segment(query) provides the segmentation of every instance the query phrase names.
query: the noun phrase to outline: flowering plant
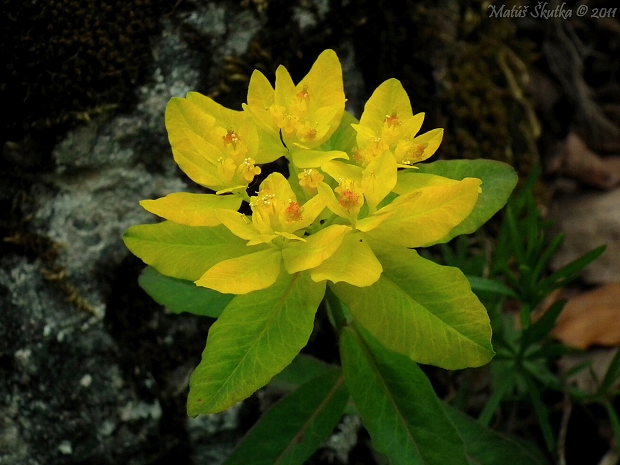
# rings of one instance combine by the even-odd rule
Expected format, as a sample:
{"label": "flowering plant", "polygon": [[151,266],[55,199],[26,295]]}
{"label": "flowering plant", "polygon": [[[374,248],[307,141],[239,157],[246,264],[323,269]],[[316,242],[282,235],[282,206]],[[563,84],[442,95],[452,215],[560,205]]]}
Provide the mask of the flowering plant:
{"label": "flowering plant", "polygon": [[[341,67],[335,52],[328,49],[319,56],[309,73],[296,85],[283,65],[276,70],[275,89],[259,70],[253,73],[243,111],[230,110],[195,92],[170,101],[166,110],[166,125],[175,161],[193,181],[217,192],[213,194],[174,193],[160,199],[141,201],[142,207],[167,221],[131,227],[124,236],[126,246],[152,268],[143,276],[144,288],[165,305],[220,318],[212,325],[202,359],[191,378],[187,412],[192,416],[222,411],[255,392],[293,362],[312,334],[316,310],[324,299],[330,320],[338,332],[342,365],[309,380],[278,407],[290,417],[281,446],[263,451],[266,464],[286,456],[286,463],[302,463],[335,426],[351,396],[377,447],[395,463],[466,463],[464,445],[416,362],[454,369],[484,365],[493,357],[490,323],[485,309],[473,293],[465,276],[456,268],[441,266],[421,257],[414,249],[447,242],[455,236],[473,232],[504,205],[517,180],[511,167],[493,161],[441,161],[418,165],[436,152],[443,136],[441,128],[419,134],[425,114],[413,114],[409,98],[399,81],[391,78],[379,86],[368,100],[359,121],[346,111]],[[187,305],[166,294],[165,285],[185,285],[193,281],[209,306]],[[249,195],[261,165],[282,157],[289,161],[289,176],[272,172],[260,184],[256,195]],[[245,450],[241,446],[228,463],[243,463]],[[238,212],[244,202],[250,205],[251,215]],[[263,420],[274,428],[274,410]]]}

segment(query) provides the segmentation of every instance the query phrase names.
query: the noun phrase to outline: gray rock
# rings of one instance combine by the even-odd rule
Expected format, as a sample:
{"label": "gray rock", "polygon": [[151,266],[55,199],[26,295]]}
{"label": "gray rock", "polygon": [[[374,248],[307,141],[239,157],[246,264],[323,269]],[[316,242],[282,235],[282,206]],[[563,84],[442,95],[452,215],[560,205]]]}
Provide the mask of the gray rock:
{"label": "gray rock", "polygon": [[595,248],[605,244],[607,248],[603,255],[583,270],[582,276],[585,281],[592,284],[600,284],[611,283],[620,281],[620,263],[617,258],[620,254],[620,188],[609,192],[582,195],[577,198],[569,196],[555,203],[551,211],[551,217],[557,220],[557,228],[565,234],[565,240],[560,250],[554,257],[551,264],[554,269],[558,269]]}
{"label": "gray rock", "polygon": [[[36,465],[84,463],[126,463],[134,465],[151,463],[179,445],[177,438],[167,442],[161,439],[165,411],[162,403],[186,397],[187,377],[181,376],[182,386],[171,380],[158,387],[150,373],[128,374],[123,350],[104,325],[107,301],[115,292],[112,276],[100,279],[108,271],[117,269],[129,254],[121,240],[122,233],[132,225],[155,221],[155,217],[140,208],[138,201],[188,189],[173,161],[164,126],[164,109],[170,98],[198,88],[208,57],[188,47],[183,38],[185,21],[205,21],[204,32],[223,53],[242,53],[259,25],[248,9],[231,15],[225,8],[199,4],[192,18],[164,19],[162,35],[154,40],[152,76],[148,83],[137,90],[140,100],[134,111],[118,116],[103,115],[70,132],[53,151],[56,170],[33,181],[30,194],[35,200],[31,229],[58,246],[54,267],[62,268],[66,277],[60,281],[46,281],[42,273],[51,263],[14,255],[0,258],[0,434],[0,465]],[[196,325],[176,316],[178,323],[164,327],[160,349],[166,354],[165,341],[175,341],[174,331],[181,331],[183,341]],[[223,423],[214,416],[202,438],[235,426],[234,412],[228,412]],[[67,286],[88,304],[90,312],[67,302]],[[198,349],[188,368],[181,362],[182,372],[190,372],[201,353]],[[223,458],[229,453],[231,445],[218,453]],[[163,401],[153,395],[160,391]],[[219,446],[211,444],[216,455]]]}
{"label": "gray rock", "polygon": [[[116,452],[139,446],[145,438],[154,435],[159,425],[150,418],[124,415],[119,406],[137,402],[136,393],[124,382],[117,364],[114,341],[102,328],[99,320],[65,303],[53,283],[43,281],[40,271],[40,263],[17,257],[7,257],[0,260],[0,308],[0,326],[3,330],[0,349],[5,359],[3,366],[7,372],[0,378],[0,391],[2,395],[0,413],[0,464],[12,465],[27,464],[38,465],[76,463],[107,455],[113,460]],[[102,434],[101,427],[104,423],[108,425],[109,434]],[[85,385],[84,376],[90,376],[91,382]],[[14,348],[12,360],[6,356]]]}
{"label": "gray rock", "polygon": [[[130,283],[119,282],[116,277],[130,261],[120,236],[131,225],[156,221],[155,217],[140,208],[138,200],[160,197],[172,192],[199,190],[199,186],[187,185],[172,158],[164,125],[164,111],[170,97],[181,97],[190,91],[209,88],[220,75],[226,56],[243,56],[256,33],[266,24],[266,16],[250,8],[240,8],[237,2],[186,0],[182,9],[162,22],[162,33],[152,41],[153,62],[149,81],[136,90],[139,100],[133,111],[121,115],[103,114],[68,133],[53,150],[54,171],[32,178],[29,196],[33,199],[30,231],[49,240],[57,255],[54,259],[13,254],[0,258],[0,465],[57,465],[82,463],[143,465],[174,455],[180,464],[222,464],[238,440],[240,405],[216,415],[187,419],[183,411],[189,375],[198,362],[208,324],[186,315],[169,315],[150,302],[143,305],[144,316],[134,315],[145,296],[137,294],[134,273]],[[355,65],[353,45],[344,43],[342,56],[349,109],[359,116],[362,108],[363,80]],[[307,4],[297,19],[300,29],[321,22],[328,11],[328,1],[318,0]],[[344,458],[359,426],[351,425],[332,441],[332,447]],[[190,32],[206,45],[200,49],[188,46],[186,39]],[[51,279],[49,272],[65,275]],[[125,332],[120,337],[115,323]]]}

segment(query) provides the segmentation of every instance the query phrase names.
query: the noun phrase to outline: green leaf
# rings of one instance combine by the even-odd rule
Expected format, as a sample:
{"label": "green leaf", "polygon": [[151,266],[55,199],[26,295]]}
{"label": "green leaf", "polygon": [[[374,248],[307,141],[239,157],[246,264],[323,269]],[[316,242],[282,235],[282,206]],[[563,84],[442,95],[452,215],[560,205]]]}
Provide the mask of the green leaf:
{"label": "green leaf", "polygon": [[552,286],[552,289],[566,285],[568,281],[574,279],[576,275],[588,265],[599,257],[606,249],[607,245],[603,245],[594,249],[569,263],[544,280],[543,282]]}
{"label": "green leaf", "polygon": [[270,384],[283,389],[291,390],[296,388],[310,380],[321,375],[335,371],[337,368],[320,360],[308,355],[300,353],[287,367],[273,378]]}
{"label": "green leaf", "polygon": [[325,283],[314,283],[306,273],[291,275],[283,272],[276,283],[268,288],[235,297],[210,329],[206,347],[202,355],[202,360],[190,378],[190,391],[188,401],[188,414],[193,416],[221,411],[244,399],[269,382],[272,377],[289,365],[309,339],[314,325],[314,315],[325,293]]}
{"label": "green leaf", "polygon": [[329,284],[336,295],[346,304],[356,320],[360,323],[390,350],[409,356],[412,360],[449,369],[457,369],[486,364],[494,355],[491,343],[491,328],[486,309],[472,292],[466,277],[456,268],[441,266],[421,257],[413,250],[377,244],[373,241],[372,246],[384,269],[380,278],[374,285],[359,288],[345,283]]}
{"label": "green leaf", "polygon": [[337,370],[312,379],[290,394],[264,414],[233,452],[224,465],[302,465],[324,441],[338,423],[343,413],[349,396],[341,372]]}
{"label": "green leaf", "polygon": [[449,234],[436,243],[448,242],[457,235],[472,233],[488,220],[505,205],[518,180],[518,176],[512,167],[504,163],[491,160],[478,159],[476,160],[451,160],[437,161],[432,163],[416,165],[420,170],[408,172],[407,175],[415,176],[416,172],[434,174],[457,180],[461,180],[467,177],[482,179],[482,192],[474,209],[464,221],[451,230]]}
{"label": "green leaf", "polygon": [[553,429],[549,420],[549,413],[548,408],[542,399],[538,388],[530,378],[526,376],[524,379],[527,384],[527,391],[534,408],[534,412],[544,437],[546,445],[549,451],[555,450],[555,439]]}
{"label": "green leaf", "polygon": [[[513,372],[509,372],[508,374],[499,378],[493,387],[492,393],[483,410],[480,414],[478,421],[481,425],[488,426],[495,412],[508,392],[514,387],[515,382]],[[495,362],[490,366],[500,366],[500,363]]]}
{"label": "green leaf", "polygon": [[545,338],[553,328],[558,317],[564,308],[567,301],[565,300],[561,300],[556,302],[544,313],[540,319],[523,333],[524,344],[526,347]]}
{"label": "green leaf", "polygon": [[598,391],[600,395],[605,395],[609,394],[608,392],[616,382],[620,374],[620,350],[617,350],[610,364],[602,382]]}
{"label": "green leaf", "polygon": [[465,444],[467,454],[472,464],[489,465],[506,465],[508,456],[510,465],[548,465],[548,462],[540,451],[533,445],[525,444],[511,437],[494,431],[485,427],[472,418],[449,405],[445,405],[446,413],[459,432]]}
{"label": "green leaf", "polygon": [[517,299],[518,297],[514,291],[510,288],[499,282],[491,279],[485,279],[480,277],[472,276],[466,276],[470,284],[473,291],[483,292],[487,292],[506,296],[511,297]]}
{"label": "green leaf", "polygon": [[188,312],[196,315],[217,318],[232,299],[234,295],[220,293],[213,290],[197,286],[193,282],[164,276],[151,267],[146,267],[139,277],[139,284],[156,302],[164,306],[174,313]]}
{"label": "green leaf", "polygon": [[358,123],[358,121],[352,114],[345,110],[339,125],[336,130],[329,139],[318,148],[315,150],[324,151],[338,150],[351,154],[353,148],[357,145],[356,140],[356,131],[351,126],[352,123]]}
{"label": "green leaf", "polygon": [[[133,226],[128,229],[123,237],[126,246],[135,255],[164,275],[186,280],[194,281],[198,279],[212,266],[224,260],[237,257],[249,253],[248,248],[243,240],[232,234],[228,229],[221,225],[214,227],[198,227],[182,225],[167,221],[159,223]],[[261,250],[253,247],[253,251]]]}
{"label": "green leaf", "polygon": [[392,465],[422,465],[449,464],[454,465],[467,464],[464,444],[454,426],[447,417],[442,404],[422,370],[413,362],[404,356],[389,351],[360,326],[355,323],[344,328],[340,337],[340,343],[342,366],[350,393],[377,450],[388,456]]}

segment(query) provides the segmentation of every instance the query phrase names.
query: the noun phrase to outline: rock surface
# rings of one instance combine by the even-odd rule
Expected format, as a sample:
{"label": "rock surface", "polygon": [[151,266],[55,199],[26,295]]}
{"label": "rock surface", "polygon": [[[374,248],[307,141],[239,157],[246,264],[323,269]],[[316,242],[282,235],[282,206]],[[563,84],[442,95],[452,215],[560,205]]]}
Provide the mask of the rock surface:
{"label": "rock surface", "polygon": [[[222,464],[242,434],[258,416],[259,407],[250,400],[218,415],[188,419],[184,411],[189,375],[200,360],[210,322],[190,315],[171,315],[155,303],[137,286],[137,277],[144,264],[127,253],[120,236],[131,225],[155,221],[154,217],[141,209],[137,201],[174,192],[200,189],[188,181],[173,162],[164,126],[164,110],[169,99],[196,89],[205,93],[216,86],[229,57],[245,55],[268,18],[253,4],[243,7],[237,2],[186,1],[172,14],[161,18],[161,33],[152,39],[152,61],[149,81],[136,90],[138,101],[132,111],[119,114],[101,114],[64,135],[52,151],[50,165],[20,179],[21,195],[14,186],[0,185],[0,199],[23,197],[23,217],[16,227],[19,231],[6,239],[17,246],[0,258],[0,465],[97,464]],[[350,41],[341,45],[349,110],[359,115],[365,86]],[[329,11],[329,3],[323,0],[295,5],[289,26],[309,33],[319,27]],[[329,443],[343,463],[354,444],[360,420],[349,421]],[[31,164],[17,151],[5,159],[30,170],[41,157],[35,155]],[[222,98],[240,103],[233,90]]]}
{"label": "rock surface", "polygon": [[[152,78],[138,90],[139,102],[131,113],[98,117],[68,133],[53,151],[54,169],[36,178],[30,186],[30,231],[53,249],[53,260],[8,254],[0,259],[0,406],[0,465],[95,464],[142,464],[163,463],[169,454],[179,458],[175,463],[221,463],[238,437],[232,434],[209,452],[191,453],[193,441],[238,427],[238,409],[225,415],[225,423],[215,415],[194,422],[188,430],[186,418],[175,413],[183,407],[189,373],[199,360],[209,322],[197,322],[191,317],[168,316],[135,285],[140,264],[129,257],[120,237],[129,226],[156,220],[138,206],[138,201],[188,189],[172,159],[163,123],[165,105],[172,96],[182,96],[200,86],[207,59],[215,69],[226,54],[243,53],[260,24],[256,14],[247,8],[232,12],[226,4],[196,3],[191,13],[179,15],[175,20],[163,19],[161,35],[153,40]],[[197,29],[217,52],[210,57],[189,47],[182,35],[189,26]],[[189,340],[188,348],[178,349],[174,345]],[[126,342],[131,335],[145,340]]]}
{"label": "rock surface", "polygon": [[598,192],[582,195],[578,197],[568,196],[556,202],[551,211],[551,217],[557,220],[557,226],[565,235],[564,243],[552,262],[552,268],[557,269],[597,247],[607,245],[606,249],[602,256],[589,265],[582,273],[583,280],[591,284],[620,283],[620,264],[617,259],[620,255],[620,189],[603,193]]}

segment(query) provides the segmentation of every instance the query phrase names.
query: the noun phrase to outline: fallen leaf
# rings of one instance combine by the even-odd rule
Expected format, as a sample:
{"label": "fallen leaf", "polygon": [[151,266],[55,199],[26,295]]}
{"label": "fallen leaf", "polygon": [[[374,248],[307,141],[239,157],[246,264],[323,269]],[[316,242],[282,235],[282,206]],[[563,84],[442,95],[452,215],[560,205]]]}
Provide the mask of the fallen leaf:
{"label": "fallen leaf", "polygon": [[585,268],[581,275],[585,282],[599,285],[620,282],[620,188],[604,193],[599,192],[579,195],[566,196],[554,202],[551,209],[550,218],[556,221],[557,231],[565,234],[565,239],[560,249],[554,256],[551,263],[552,270],[556,270],[597,247],[606,244],[607,248],[603,255]]}
{"label": "fallen leaf", "polygon": [[602,189],[610,189],[620,184],[620,156],[611,156],[602,158],[594,152],[588,148],[584,141],[576,133],[570,133],[565,142],[559,145],[551,157],[547,167],[548,173],[561,173],[567,176],[578,180],[585,184]]}
{"label": "fallen leaf", "polygon": [[556,321],[556,326],[550,334],[568,346],[584,349],[592,345],[616,346],[620,344],[620,283],[606,285],[592,291],[584,293],[569,299],[564,309]]}

